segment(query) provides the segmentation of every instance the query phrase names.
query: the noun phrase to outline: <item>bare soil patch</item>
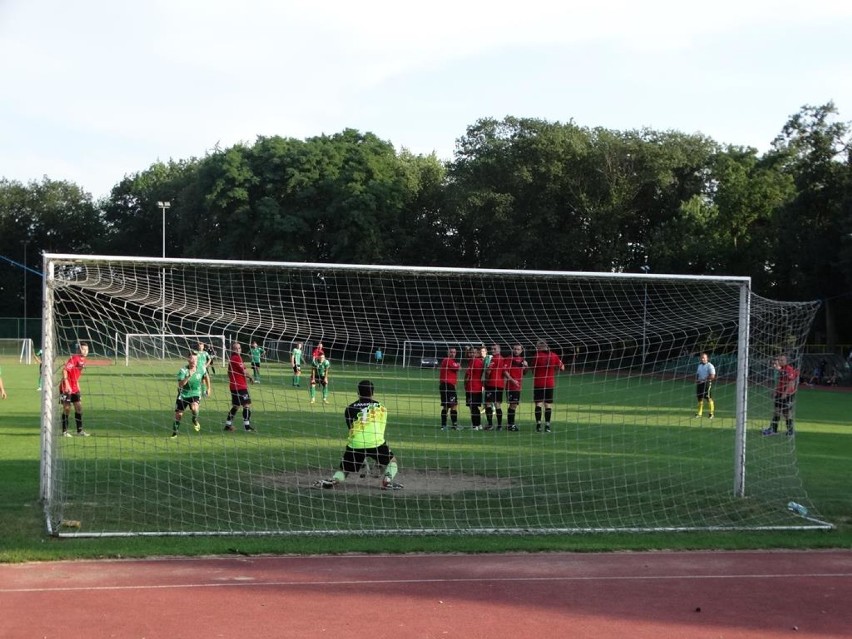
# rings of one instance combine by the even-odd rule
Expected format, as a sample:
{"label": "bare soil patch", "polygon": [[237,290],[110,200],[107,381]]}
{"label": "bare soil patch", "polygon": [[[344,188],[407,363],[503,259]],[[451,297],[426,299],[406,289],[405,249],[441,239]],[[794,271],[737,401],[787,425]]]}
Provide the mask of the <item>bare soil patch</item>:
{"label": "bare soil patch", "polygon": [[[396,494],[435,495],[446,495],[469,491],[487,491],[507,489],[513,485],[513,481],[509,479],[467,474],[456,474],[445,471],[431,470],[427,471],[411,470],[401,470],[394,481],[402,485],[404,489],[392,492]],[[312,488],[317,480],[330,477],[332,472],[323,473],[313,470],[300,470],[264,475],[261,480],[280,488],[288,488],[297,489]],[[373,472],[362,477],[357,473],[350,473],[345,482],[330,490],[367,494],[381,491],[381,474]]]}

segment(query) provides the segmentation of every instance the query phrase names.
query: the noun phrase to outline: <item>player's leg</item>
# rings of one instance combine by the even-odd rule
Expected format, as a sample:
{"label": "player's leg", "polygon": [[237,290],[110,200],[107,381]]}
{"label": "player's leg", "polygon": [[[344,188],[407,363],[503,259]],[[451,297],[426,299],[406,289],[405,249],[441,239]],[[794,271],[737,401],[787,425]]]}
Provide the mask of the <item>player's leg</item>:
{"label": "player's leg", "polygon": [[201,428],[199,420],[199,410],[200,406],[198,401],[190,403],[190,408],[192,416],[192,421],[193,427],[196,432],[199,432]]}
{"label": "player's leg", "polygon": [[550,419],[553,415],[553,388],[547,388],[547,394],[544,401],[544,432],[547,433],[551,432],[550,427]]}
{"label": "player's leg", "polygon": [[715,403],[712,396],[712,386],[711,382],[708,382],[705,392],[705,396],[707,401],[709,411],[708,416],[709,419],[713,419],[715,415]]}
{"label": "player's leg", "polygon": [[233,431],[233,420],[239,407],[240,400],[239,399],[239,394],[235,391],[231,391],[231,407],[226,417],[224,430],[229,431]]}
{"label": "player's leg", "polygon": [[480,411],[482,399],[481,393],[470,392],[470,399],[469,403],[471,415],[471,424],[473,430],[481,430],[481,413]]}
{"label": "player's leg", "polygon": [[68,429],[70,410],[71,403],[63,393],[62,402],[62,414],[61,418],[62,434],[64,436],[70,436]]}
{"label": "player's leg", "polygon": [[485,390],[485,414],[487,423],[486,430],[490,430],[493,428],[494,410],[494,396],[493,391],[489,390]]}
{"label": "player's leg", "polygon": [[497,431],[502,430],[503,418],[502,402],[503,398],[503,390],[495,390],[495,398],[494,409],[496,418],[497,426]]}
{"label": "player's leg", "polygon": [[74,401],[76,433],[81,436],[88,436],[83,427],[83,411],[82,402],[78,393],[76,401]]}
{"label": "player's leg", "polygon": [[378,458],[379,464],[385,465],[385,471],[381,485],[382,490],[397,490],[402,488],[402,485],[394,481],[398,471],[398,465],[395,456],[386,444],[382,444],[378,449]]}
{"label": "player's leg", "polygon": [[241,398],[241,400],[244,430],[249,431],[255,431],[251,424],[252,406],[250,397],[247,390]]}
{"label": "player's leg", "polygon": [[323,403],[327,403],[329,394],[329,382],[328,378],[324,378],[321,380],[322,392],[322,399]]}
{"label": "player's leg", "polygon": [[171,437],[173,438],[178,436],[178,432],[182,419],[183,414],[185,407],[185,402],[178,396],[175,402],[175,409],[174,414],[173,429]]}

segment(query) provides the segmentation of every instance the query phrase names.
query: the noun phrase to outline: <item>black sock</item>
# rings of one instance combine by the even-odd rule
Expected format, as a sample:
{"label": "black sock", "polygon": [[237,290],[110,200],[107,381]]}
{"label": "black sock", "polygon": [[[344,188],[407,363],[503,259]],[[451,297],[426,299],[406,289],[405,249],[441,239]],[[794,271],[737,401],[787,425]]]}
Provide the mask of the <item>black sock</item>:
{"label": "black sock", "polygon": [[450,409],[450,414],[451,422],[453,427],[457,427],[458,419],[458,413],[457,409],[453,408],[454,409]]}
{"label": "black sock", "polygon": [[77,432],[82,432],[83,428],[83,420],[82,413],[76,413],[75,411],[75,418],[76,428]]}
{"label": "black sock", "polygon": [[540,425],[542,416],[542,409],[540,406],[536,406],[534,410],[536,424]]}
{"label": "black sock", "polygon": [[503,421],[503,413],[502,408],[497,408],[495,411],[497,419],[497,422],[498,426],[501,426]]}
{"label": "black sock", "polygon": [[446,427],[447,423],[447,408],[443,407],[441,411],[441,424],[442,428]]}
{"label": "black sock", "polygon": [[515,425],[516,410],[514,407],[509,407],[507,413],[508,425],[511,426]]}

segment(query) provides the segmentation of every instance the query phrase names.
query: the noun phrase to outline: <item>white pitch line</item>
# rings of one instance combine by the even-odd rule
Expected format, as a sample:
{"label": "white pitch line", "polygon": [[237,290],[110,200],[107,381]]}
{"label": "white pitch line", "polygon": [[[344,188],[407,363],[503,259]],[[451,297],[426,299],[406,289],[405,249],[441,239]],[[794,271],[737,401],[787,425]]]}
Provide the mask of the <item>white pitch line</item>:
{"label": "white pitch line", "polygon": [[157,590],[170,589],[269,587],[315,586],[320,587],[358,585],[399,585],[508,582],[519,583],[547,582],[640,581],[695,580],[777,579],[828,578],[852,578],[852,573],[792,573],[784,574],[678,575],[644,576],[550,577],[500,577],[476,578],[407,579],[334,580],[324,581],[265,581],[261,582],[229,581],[218,583],[199,583],[144,585],[92,586],[71,586],[28,588],[0,588],[0,594],[27,593],[121,591]]}

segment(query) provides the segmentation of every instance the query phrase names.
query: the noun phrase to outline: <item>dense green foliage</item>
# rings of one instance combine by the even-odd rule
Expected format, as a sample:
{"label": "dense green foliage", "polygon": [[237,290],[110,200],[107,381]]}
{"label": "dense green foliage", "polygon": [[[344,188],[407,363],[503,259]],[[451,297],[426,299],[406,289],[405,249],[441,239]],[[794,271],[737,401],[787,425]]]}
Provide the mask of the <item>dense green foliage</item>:
{"label": "dense green foliage", "polygon": [[[656,273],[751,275],[756,293],[775,299],[823,299],[826,303],[812,340],[830,344],[851,342],[852,310],[852,156],[850,124],[838,121],[833,103],[804,107],[787,122],[767,153],[736,146],[723,146],[701,135],[655,130],[616,131],[534,119],[482,119],[466,129],[450,162],[400,151],[372,134],[352,130],[300,140],[275,136],[212,151],[206,157],[159,163],[124,178],[103,201],[96,202],[77,185],[45,179],[25,185],[0,178],[0,255],[21,263],[26,244],[28,266],[39,270],[41,251],[159,256],[162,250],[162,212],[156,202],[168,199],[166,251],[167,256],[230,259],[634,272],[647,265]],[[6,266],[0,269],[0,316],[21,316],[23,270]],[[32,274],[29,299],[26,316],[40,313],[40,285]]]}

